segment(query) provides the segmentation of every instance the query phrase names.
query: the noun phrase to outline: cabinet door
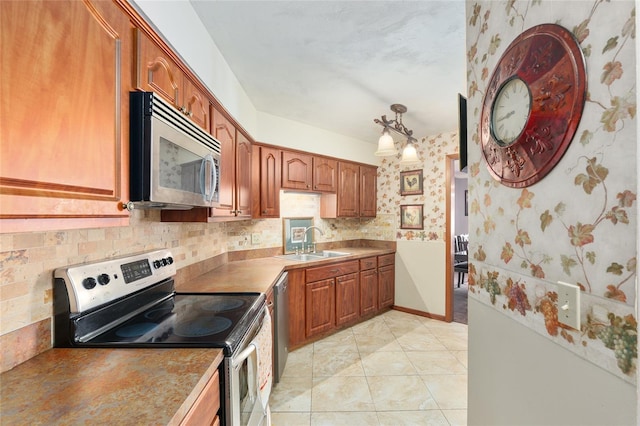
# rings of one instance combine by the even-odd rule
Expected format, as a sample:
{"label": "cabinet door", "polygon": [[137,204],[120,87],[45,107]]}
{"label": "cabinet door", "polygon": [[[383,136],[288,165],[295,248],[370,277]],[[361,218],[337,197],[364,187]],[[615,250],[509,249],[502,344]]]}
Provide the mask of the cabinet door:
{"label": "cabinet door", "polygon": [[219,185],[219,207],[212,209],[212,216],[232,217],[234,214],[234,190],[236,167],[235,155],[236,135],[236,130],[232,123],[221,113],[217,110],[213,108],[213,135],[221,144],[221,155]]}
{"label": "cabinet door", "polygon": [[209,380],[191,408],[180,424],[180,426],[188,426],[213,425],[216,420],[220,405],[220,390],[219,373],[217,370],[213,377]]}
{"label": "cabinet door", "polygon": [[136,87],[141,90],[146,91],[153,92],[161,96],[167,101],[180,110],[182,107],[180,96],[181,87],[183,84],[183,74],[176,64],[172,61],[164,51],[145,34],[140,29],[136,29],[136,45],[137,53],[136,58],[137,62],[136,71]]}
{"label": "cabinet door", "polygon": [[236,191],[236,217],[250,218],[252,214],[251,209],[252,196],[251,195],[251,180],[252,142],[243,134],[237,131],[236,150],[236,183],[235,187]]}
{"label": "cabinet door", "polygon": [[185,77],[183,84],[183,96],[182,103],[185,114],[189,116],[191,120],[207,132],[211,132],[210,108],[210,104],[207,96],[196,87],[190,80]]}
{"label": "cabinet door", "polygon": [[128,165],[129,111],[128,95],[132,82],[133,37],[128,16],[112,2],[44,1],[0,1],[0,138],[0,216],[2,220],[2,232],[12,232],[117,225],[127,225],[129,214],[118,205],[128,197]]}
{"label": "cabinet door", "polygon": [[305,322],[307,338],[330,330],[335,327],[335,293],[334,278],[306,284],[306,320]]}
{"label": "cabinet door", "polygon": [[282,188],[306,190],[312,190],[312,163],[313,159],[312,155],[305,154],[296,152],[292,152],[284,150],[282,153]]}
{"label": "cabinet door", "polygon": [[338,217],[359,217],[359,167],[357,164],[344,162],[339,162],[338,166],[339,176],[339,184],[337,202],[337,213]]}
{"label": "cabinet door", "polygon": [[359,209],[360,217],[375,217],[377,213],[377,167],[360,166],[360,186]]}
{"label": "cabinet door", "polygon": [[395,276],[395,264],[379,267],[379,273],[378,278],[379,284],[378,288],[379,292],[379,309],[393,306],[394,302]]}
{"label": "cabinet door", "polygon": [[335,278],[335,293],[336,319],[336,326],[340,326],[354,321],[358,319],[360,315],[360,299],[359,295],[360,291],[359,284],[359,273],[348,274]]}
{"label": "cabinet door", "polygon": [[337,188],[338,170],[338,164],[337,160],[319,157],[313,157],[313,188],[315,191],[332,192],[336,192]]}
{"label": "cabinet door", "polygon": [[360,272],[360,312],[361,316],[364,316],[375,313],[378,309],[378,273],[377,269],[371,269]]}
{"label": "cabinet door", "polygon": [[279,217],[280,213],[279,206],[279,193],[281,185],[281,150],[263,146],[254,145],[252,165],[254,165],[252,171],[252,205],[254,218]]}

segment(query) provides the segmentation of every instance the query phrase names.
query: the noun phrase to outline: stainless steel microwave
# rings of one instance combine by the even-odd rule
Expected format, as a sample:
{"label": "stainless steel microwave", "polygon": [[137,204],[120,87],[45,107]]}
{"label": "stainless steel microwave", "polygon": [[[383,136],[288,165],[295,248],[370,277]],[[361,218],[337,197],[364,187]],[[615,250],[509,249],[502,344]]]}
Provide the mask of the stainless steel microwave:
{"label": "stainless steel microwave", "polygon": [[190,209],[194,207],[219,207],[218,189],[221,159],[221,146],[219,141],[199,127],[171,105],[152,92],[130,92],[130,201],[127,208],[182,209]]}

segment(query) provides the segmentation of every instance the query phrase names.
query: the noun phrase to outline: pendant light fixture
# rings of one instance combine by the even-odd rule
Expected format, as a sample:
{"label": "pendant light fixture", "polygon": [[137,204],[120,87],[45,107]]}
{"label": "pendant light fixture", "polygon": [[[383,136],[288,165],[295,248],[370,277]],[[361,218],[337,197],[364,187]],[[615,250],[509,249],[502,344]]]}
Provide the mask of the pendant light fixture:
{"label": "pendant light fixture", "polygon": [[408,111],[405,105],[399,104],[392,104],[390,108],[396,115],[395,119],[387,120],[386,115],[382,115],[380,119],[374,119],[374,122],[384,127],[378,142],[378,148],[374,155],[379,156],[390,156],[398,154],[391,136],[390,131],[393,131],[407,138],[407,143],[402,152],[401,164],[412,164],[420,162],[414,143],[418,141],[412,136],[413,131],[407,128],[402,121],[402,114]]}

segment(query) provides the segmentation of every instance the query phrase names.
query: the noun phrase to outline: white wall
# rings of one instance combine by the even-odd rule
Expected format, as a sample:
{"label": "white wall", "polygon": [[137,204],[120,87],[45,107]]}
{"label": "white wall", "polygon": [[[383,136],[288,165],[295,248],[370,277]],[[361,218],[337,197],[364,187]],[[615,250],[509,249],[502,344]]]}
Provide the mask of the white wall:
{"label": "white wall", "polygon": [[395,298],[394,305],[444,317],[446,305],[446,289],[443,283],[452,281],[444,279],[446,275],[445,266],[445,241],[435,241],[397,240],[395,271]]}
{"label": "white wall", "polygon": [[374,144],[334,133],[298,122],[257,111],[192,7],[188,0],[163,1],[153,0],[130,0],[135,8],[151,22],[155,28],[185,61],[230,113],[251,135],[256,141],[283,146],[370,164],[376,165],[380,162],[373,154],[376,148]]}
{"label": "white wall", "polygon": [[258,141],[320,154],[347,159],[373,165],[379,165],[380,158],[374,156],[376,146],[371,143],[341,135],[284,118],[265,113],[258,112]]}
{"label": "white wall", "polygon": [[186,0],[163,1],[153,0],[128,0],[138,11],[173,48],[199,77],[225,107],[242,125],[253,136],[257,131],[255,108],[202,23],[197,16],[190,2]]}
{"label": "white wall", "polygon": [[[468,399],[469,425],[493,426],[540,425],[548,426],[591,425],[636,425],[636,419],[633,407],[637,404],[635,386],[620,380],[592,363],[575,356],[554,343],[470,297],[468,301],[469,368]],[[533,356],[536,362],[529,362]]]}
{"label": "white wall", "polygon": [[469,217],[465,213],[465,193],[468,189],[468,178],[461,178],[455,177],[455,212],[454,231],[454,235],[465,234],[469,234],[468,221]]}

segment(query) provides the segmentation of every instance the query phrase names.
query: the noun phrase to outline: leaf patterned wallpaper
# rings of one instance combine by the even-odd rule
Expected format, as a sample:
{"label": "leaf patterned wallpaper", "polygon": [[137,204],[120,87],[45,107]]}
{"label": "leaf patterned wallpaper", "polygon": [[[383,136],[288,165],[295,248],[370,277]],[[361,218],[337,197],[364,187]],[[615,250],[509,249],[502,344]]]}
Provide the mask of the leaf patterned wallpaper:
{"label": "leaf patterned wallpaper", "polygon": [[[401,151],[405,143],[396,142],[397,156],[383,157],[378,170],[378,216],[395,218],[396,240],[419,240],[423,241],[444,240],[446,225],[446,174],[446,155],[456,153],[458,149],[458,131],[423,138],[415,144],[418,155],[422,163],[415,165],[400,165]],[[423,204],[424,230],[400,229],[400,205]],[[400,172],[423,169],[423,195],[400,195]]]}
{"label": "leaf patterned wallpaper", "polygon": [[[509,1],[467,1],[467,46],[469,154],[470,240],[470,297],[490,306],[586,359],[631,383],[636,383],[637,357],[637,319],[635,315],[637,268],[636,240],[638,236],[637,204],[636,77],[636,12],[633,1],[569,1],[545,0]],[[523,189],[514,189],[501,185],[490,176],[481,152],[477,129],[486,85],[497,62],[509,44],[524,30],[541,23],[556,23],[570,30],[580,43],[586,61],[588,93],[583,116],[571,145],[556,167],[542,181]],[[578,284],[581,289],[581,330],[575,330],[558,323],[556,281]]]}

